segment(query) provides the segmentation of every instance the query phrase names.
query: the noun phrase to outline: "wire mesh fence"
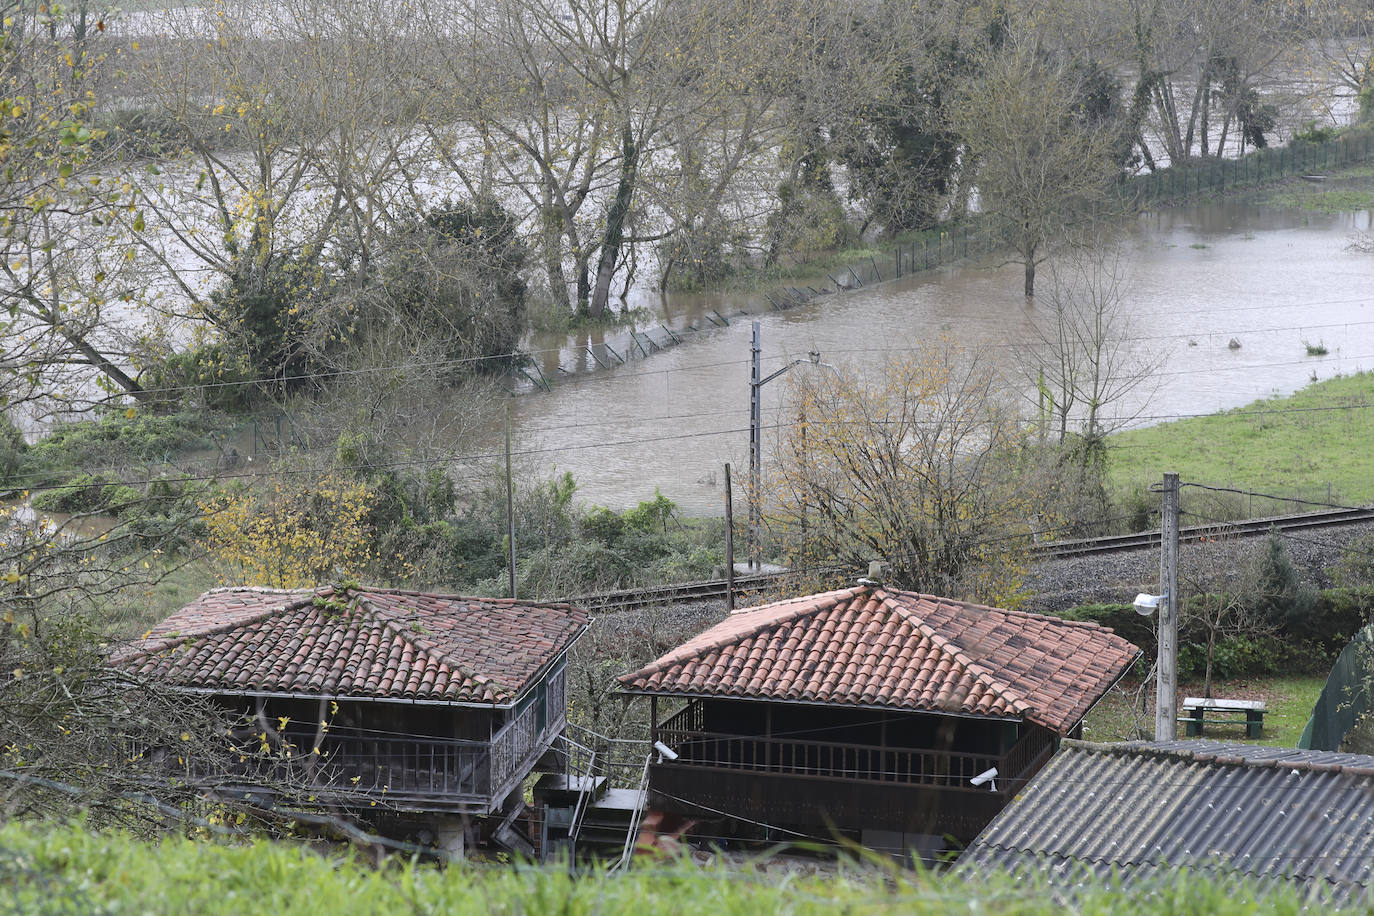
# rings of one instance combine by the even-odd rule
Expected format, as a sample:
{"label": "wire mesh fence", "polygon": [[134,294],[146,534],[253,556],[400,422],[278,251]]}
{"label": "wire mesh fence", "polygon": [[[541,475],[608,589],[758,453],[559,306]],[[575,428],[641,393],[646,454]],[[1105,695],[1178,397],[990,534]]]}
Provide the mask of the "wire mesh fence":
{"label": "wire mesh fence", "polygon": [[[1297,175],[1323,180],[1322,172],[1368,162],[1374,153],[1374,132],[1351,130],[1325,141],[1295,140],[1282,147],[1259,148],[1233,159],[1207,158],[1176,164],[1149,173],[1121,179],[1106,200],[1071,208],[1070,221],[1082,224],[1129,215],[1159,203],[1172,203],[1208,194],[1259,187]],[[1017,229],[1014,221],[986,212],[907,235],[884,251],[867,254],[837,268],[818,270],[811,280],[782,285],[762,292],[761,298],[772,310],[785,311],[824,298],[924,272],[967,259],[1013,248]],[[533,360],[512,370],[518,385],[548,390],[560,376],[607,369],[653,356],[701,333],[728,326],[734,318],[747,314],[746,310],[733,310],[726,314],[716,310],[695,319],[624,330],[599,343],[565,349],[554,361]]]}

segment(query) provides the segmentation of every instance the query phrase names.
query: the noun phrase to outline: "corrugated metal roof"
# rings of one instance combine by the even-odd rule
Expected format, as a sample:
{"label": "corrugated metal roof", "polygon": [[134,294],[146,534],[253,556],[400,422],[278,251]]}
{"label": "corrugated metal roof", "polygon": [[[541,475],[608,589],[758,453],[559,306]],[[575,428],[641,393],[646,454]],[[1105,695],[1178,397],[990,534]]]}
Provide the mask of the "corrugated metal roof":
{"label": "corrugated metal roof", "polygon": [[1045,769],[989,825],[960,858],[959,869],[1033,871],[1055,878],[1115,872],[1129,883],[1184,867],[1230,871],[1266,878],[1295,880],[1313,887],[1363,894],[1374,879],[1374,756],[1198,741],[1145,742],[1111,745],[1067,741]]}

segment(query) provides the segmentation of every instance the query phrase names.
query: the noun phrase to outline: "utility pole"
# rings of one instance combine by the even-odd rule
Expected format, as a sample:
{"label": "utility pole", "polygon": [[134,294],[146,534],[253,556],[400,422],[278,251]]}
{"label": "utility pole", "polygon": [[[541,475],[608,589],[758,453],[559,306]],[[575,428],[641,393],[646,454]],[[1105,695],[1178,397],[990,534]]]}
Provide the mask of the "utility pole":
{"label": "utility pole", "polygon": [[748,563],[751,571],[757,570],[760,564],[761,492],[761,335],[760,322],[754,321],[752,325],[750,374],[750,431],[749,454],[750,465],[748,486],[749,490],[748,539]]}
{"label": "utility pole", "polygon": [[725,462],[724,469],[726,527],[726,572],[727,594],[727,610],[732,612],[735,608],[734,571],[734,528],[731,471],[731,463]]}
{"label": "utility pole", "polygon": [[505,455],[506,499],[508,538],[508,565],[510,598],[516,598],[516,556],[515,527],[513,507],[513,489],[511,455],[510,407],[507,405],[505,420]]}
{"label": "utility pole", "polygon": [[1160,586],[1162,598],[1159,613],[1155,739],[1159,741],[1173,741],[1177,736],[1176,702],[1177,692],[1178,584],[1179,525],[1179,475],[1174,471],[1163,476],[1161,518],[1161,555]]}
{"label": "utility pole", "polygon": [[761,337],[760,322],[754,321],[752,325],[750,383],[750,462],[748,486],[749,512],[747,552],[750,571],[757,570],[761,565],[761,445],[762,429],[761,406],[761,390],[764,385],[797,366],[807,363],[828,368],[838,373],[834,366],[820,361],[820,351],[810,351],[805,359],[795,359],[766,377],[761,377]]}

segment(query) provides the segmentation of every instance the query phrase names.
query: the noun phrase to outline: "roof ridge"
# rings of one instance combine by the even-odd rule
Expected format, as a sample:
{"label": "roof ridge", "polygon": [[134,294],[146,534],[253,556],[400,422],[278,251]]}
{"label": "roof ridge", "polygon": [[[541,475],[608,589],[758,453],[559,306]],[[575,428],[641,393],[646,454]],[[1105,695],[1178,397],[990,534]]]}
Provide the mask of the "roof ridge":
{"label": "roof ridge", "polygon": [[[972,659],[962,646],[942,634],[916,614],[914,610],[905,606],[890,595],[885,595],[882,601],[883,605],[898,613],[942,650],[948,652],[988,689],[1006,701],[1023,715],[1028,715],[1035,711],[1035,707],[1010,686],[999,681],[990,670]],[[938,601],[944,600],[924,595],[920,597]],[[952,602],[967,606],[966,602]]]}
{"label": "roof ridge", "polygon": [[363,594],[393,595],[452,600],[458,599],[462,600],[512,606],[553,608],[558,609],[581,609],[570,602],[545,601],[500,597],[480,597],[455,593],[426,592],[414,590],[376,587],[360,585],[351,585],[346,589],[340,586],[332,587],[337,591],[351,591]]}
{"label": "roof ridge", "polygon": [[1362,776],[1374,776],[1374,756],[1342,752],[1316,751],[1307,752],[1326,755],[1366,757],[1369,762],[1364,765],[1353,762],[1340,762],[1309,759],[1285,759],[1276,755],[1281,753],[1301,751],[1306,749],[1273,747],[1276,756],[1254,758],[1229,751],[1258,749],[1258,746],[1204,743],[1196,747],[1158,747],[1146,742],[1125,742],[1118,744],[1094,745],[1087,742],[1076,742],[1070,746],[1088,745],[1082,749],[1096,753],[1109,753],[1119,756],[1131,753],[1141,753],[1160,758],[1172,758],[1226,766],[1235,766],[1317,773],[1345,773]]}
{"label": "roof ridge", "polygon": [[111,654],[111,661],[127,662],[157,654],[192,640],[219,635],[239,628],[256,624],[272,616],[294,610],[313,603],[316,597],[323,597],[320,590],[277,590],[257,588],[231,587],[212,590],[206,594],[233,591],[249,591],[264,593],[294,594],[300,596],[297,600],[267,607],[258,612],[230,621],[217,622],[206,627],[166,634],[145,642],[136,649],[131,646],[125,647],[133,650],[126,653],[121,649]]}
{"label": "roof ridge", "polygon": [[904,589],[884,588],[887,592],[904,594],[949,604],[956,604],[969,609],[992,611],[1008,616],[1027,618],[1046,619],[1064,625],[1102,631],[1115,634],[1114,628],[1104,626],[1093,621],[1083,620],[1073,620],[1051,614],[986,605],[975,602],[938,596]]}
{"label": "roof ridge", "polygon": [[363,592],[359,589],[359,605],[365,605],[367,610],[381,621],[384,627],[441,663],[448,666],[450,670],[481,685],[497,684],[503,692],[513,695],[514,692],[510,686],[496,680],[487,674],[483,674],[458,661],[433,639],[407,625],[404,619],[397,619],[400,615],[367,601]]}
{"label": "roof ridge", "polygon": [[[647,666],[619,677],[622,683],[668,669],[682,661],[747,639],[770,627],[788,623],[833,609],[844,600],[851,600],[866,591],[872,590],[872,586],[858,585],[799,599],[791,599],[731,613],[726,620],[744,613],[755,613],[772,609],[782,612],[775,615],[765,615],[750,628],[718,638],[709,643],[694,645],[691,640]],[[793,612],[789,614],[784,612],[790,608]]]}

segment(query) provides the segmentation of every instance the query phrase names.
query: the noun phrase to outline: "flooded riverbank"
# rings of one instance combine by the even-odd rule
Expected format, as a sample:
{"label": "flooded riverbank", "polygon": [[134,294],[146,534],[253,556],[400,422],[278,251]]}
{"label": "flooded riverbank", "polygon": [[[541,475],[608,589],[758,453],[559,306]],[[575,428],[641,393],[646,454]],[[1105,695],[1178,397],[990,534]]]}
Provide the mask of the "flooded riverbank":
{"label": "flooded riverbank", "polygon": [[[1370,212],[1331,214],[1267,210],[1241,202],[1223,201],[1142,214],[1126,237],[1124,309],[1130,321],[1129,346],[1164,357],[1149,404],[1121,404],[1139,422],[1153,422],[1237,406],[1268,394],[1292,392],[1312,379],[1374,367],[1374,256],[1350,249],[1352,234],[1370,228]],[[571,471],[584,500],[621,509],[661,491],[693,515],[722,512],[721,473],[727,460],[742,470],[747,461],[749,319],[739,318],[701,332],[650,359],[559,382],[551,390],[513,399],[514,451],[543,473]],[[814,349],[828,362],[875,369],[885,360],[936,334],[1002,351],[1010,373],[1013,345],[1025,339],[1040,307],[1020,297],[1019,265],[968,263],[816,300],[785,312],[761,313],[764,374]],[[741,308],[724,296],[671,300],[672,310],[733,315]],[[773,452],[783,382],[764,388],[765,458]],[[474,452],[497,452],[495,429]],[[1308,356],[1308,343],[1326,348],[1326,355]]]}

